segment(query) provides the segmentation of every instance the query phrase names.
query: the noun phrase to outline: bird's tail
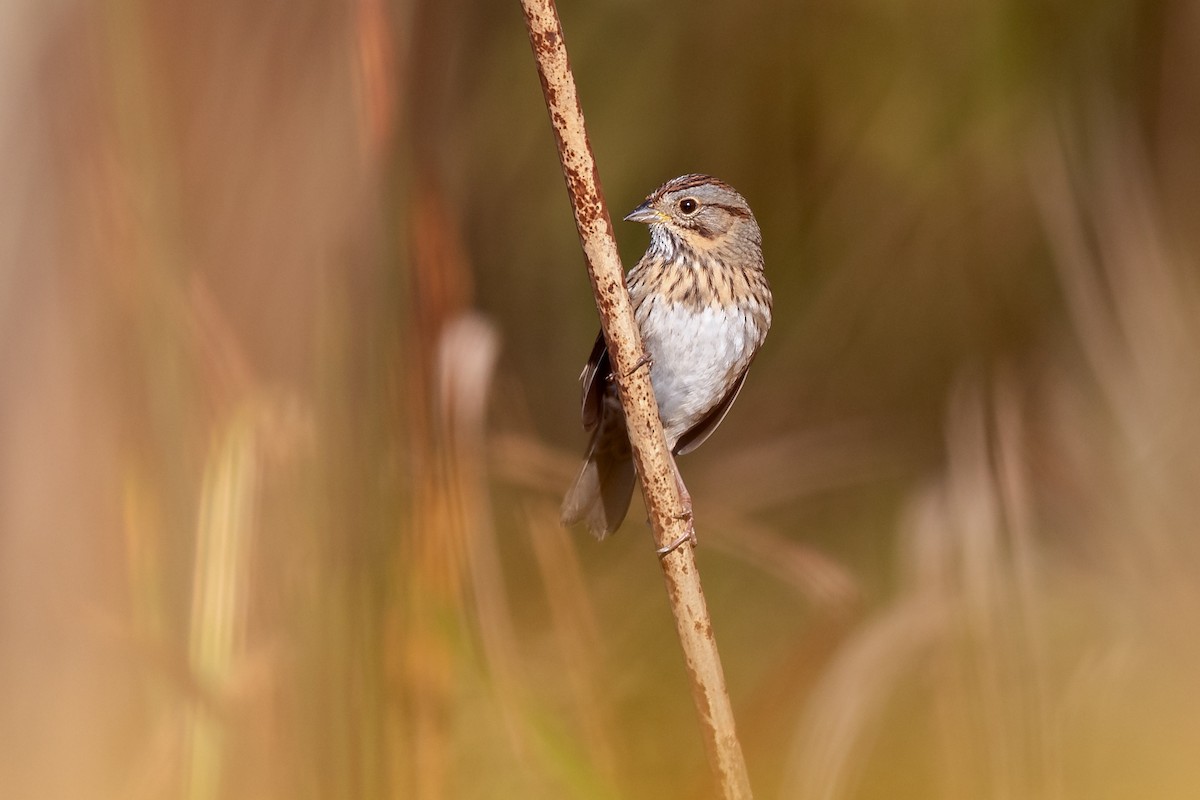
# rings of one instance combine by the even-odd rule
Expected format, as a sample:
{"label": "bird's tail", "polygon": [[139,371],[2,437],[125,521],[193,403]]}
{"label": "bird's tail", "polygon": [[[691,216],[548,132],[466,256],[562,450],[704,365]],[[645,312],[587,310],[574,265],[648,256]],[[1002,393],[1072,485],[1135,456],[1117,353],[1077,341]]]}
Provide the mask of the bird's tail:
{"label": "bird's tail", "polygon": [[623,417],[616,414],[605,414],[595,429],[582,469],[563,501],[560,520],[565,527],[584,521],[590,532],[600,540],[618,528],[627,513],[636,481],[636,472]]}

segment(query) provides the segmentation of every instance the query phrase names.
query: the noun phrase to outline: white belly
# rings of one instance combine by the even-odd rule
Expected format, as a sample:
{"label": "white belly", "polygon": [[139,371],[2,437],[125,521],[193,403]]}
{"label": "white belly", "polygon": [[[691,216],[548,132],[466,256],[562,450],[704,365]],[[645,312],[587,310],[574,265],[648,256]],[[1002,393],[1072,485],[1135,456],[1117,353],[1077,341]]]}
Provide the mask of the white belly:
{"label": "white belly", "polygon": [[761,309],[707,307],[698,310],[693,307],[656,298],[643,303],[638,309],[638,320],[646,346],[652,359],[651,376],[669,447],[673,449],[681,436],[705,417],[725,396],[739,376],[747,369],[765,334],[756,327],[752,310],[762,314]]}

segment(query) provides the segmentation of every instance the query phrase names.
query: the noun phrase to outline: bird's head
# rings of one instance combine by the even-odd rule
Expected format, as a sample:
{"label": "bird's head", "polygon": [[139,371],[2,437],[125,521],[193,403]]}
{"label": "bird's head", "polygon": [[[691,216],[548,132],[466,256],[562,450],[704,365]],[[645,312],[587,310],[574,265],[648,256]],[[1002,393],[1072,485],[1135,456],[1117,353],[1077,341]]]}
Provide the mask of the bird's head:
{"label": "bird's head", "polygon": [[653,247],[663,251],[666,257],[674,256],[681,247],[697,254],[744,251],[747,255],[758,254],[761,259],[761,234],[756,220],[745,199],[729,185],[708,175],[688,174],[669,181],[649,195],[643,203],[626,216],[625,220],[649,224]]}

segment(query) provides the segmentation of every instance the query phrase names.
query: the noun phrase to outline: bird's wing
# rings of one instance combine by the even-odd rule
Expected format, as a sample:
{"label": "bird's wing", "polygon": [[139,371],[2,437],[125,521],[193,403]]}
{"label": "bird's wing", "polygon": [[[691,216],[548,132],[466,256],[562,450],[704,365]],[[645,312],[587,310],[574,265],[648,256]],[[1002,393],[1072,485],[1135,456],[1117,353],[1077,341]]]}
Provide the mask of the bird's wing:
{"label": "bird's wing", "polygon": [[720,424],[739,394],[748,373],[748,369],[741,375],[723,400],[719,403],[699,422],[680,437],[675,449],[675,453],[680,455],[688,453],[700,446],[715,430]]}
{"label": "bird's wing", "polygon": [[611,371],[610,359],[602,330],[598,335],[591,353],[580,375],[580,380],[582,392],[581,417],[585,430],[591,431],[596,428],[600,420],[603,408],[603,401]]}

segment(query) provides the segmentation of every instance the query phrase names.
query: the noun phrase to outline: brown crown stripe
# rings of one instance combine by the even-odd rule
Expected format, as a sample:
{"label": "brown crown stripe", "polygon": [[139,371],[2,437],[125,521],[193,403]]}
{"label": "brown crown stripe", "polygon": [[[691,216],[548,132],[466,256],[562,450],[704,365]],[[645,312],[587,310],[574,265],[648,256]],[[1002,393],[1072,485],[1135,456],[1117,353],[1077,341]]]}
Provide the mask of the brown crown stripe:
{"label": "brown crown stripe", "polygon": [[680,191],[706,185],[718,186],[736,193],[734,189],[723,181],[704,174],[688,174],[675,179],[663,185],[658,192],[659,196],[669,192]]}
{"label": "brown crown stripe", "polygon": [[681,176],[666,183],[663,188],[671,187],[669,190],[674,190],[685,189],[707,184],[723,184],[719,180],[709,175],[700,173],[692,173]]}

